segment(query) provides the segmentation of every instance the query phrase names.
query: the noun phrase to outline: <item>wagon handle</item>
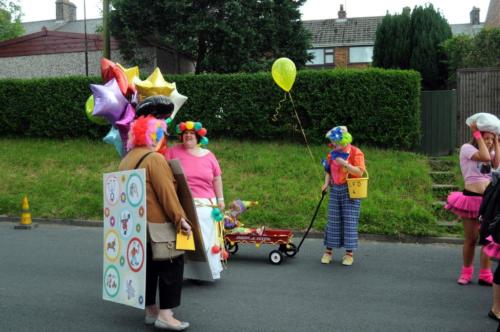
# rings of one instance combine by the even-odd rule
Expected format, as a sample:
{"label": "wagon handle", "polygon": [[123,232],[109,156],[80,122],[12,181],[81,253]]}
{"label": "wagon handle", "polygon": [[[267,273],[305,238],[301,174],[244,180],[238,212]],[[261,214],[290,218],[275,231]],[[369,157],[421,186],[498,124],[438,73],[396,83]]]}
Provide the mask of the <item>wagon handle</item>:
{"label": "wagon handle", "polygon": [[298,246],[296,251],[299,252],[301,246],[308,234],[314,222],[320,207],[325,196],[327,191],[322,191],[322,195],[320,200],[316,208],[313,216],[311,220],[310,224],[302,238]]}

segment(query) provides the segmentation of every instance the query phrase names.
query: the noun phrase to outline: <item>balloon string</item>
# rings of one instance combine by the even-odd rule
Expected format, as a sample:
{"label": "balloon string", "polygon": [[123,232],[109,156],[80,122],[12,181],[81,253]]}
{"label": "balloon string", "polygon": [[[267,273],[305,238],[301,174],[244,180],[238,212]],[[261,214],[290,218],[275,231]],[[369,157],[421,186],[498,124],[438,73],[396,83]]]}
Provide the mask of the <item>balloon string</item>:
{"label": "balloon string", "polygon": [[[303,128],[299,117],[298,116],[293,99],[290,93],[288,91],[288,95],[292,103],[292,107],[296,118],[298,122],[303,136],[308,150],[312,160],[314,163],[315,159],[314,158],[308,142],[305,132]],[[286,98],[286,93],[285,96]]]}
{"label": "balloon string", "polygon": [[272,117],[272,121],[275,122],[279,119],[278,118],[279,112],[282,106],[282,105],[286,100],[286,92],[283,99],[279,101],[279,103],[275,110],[275,114]]}

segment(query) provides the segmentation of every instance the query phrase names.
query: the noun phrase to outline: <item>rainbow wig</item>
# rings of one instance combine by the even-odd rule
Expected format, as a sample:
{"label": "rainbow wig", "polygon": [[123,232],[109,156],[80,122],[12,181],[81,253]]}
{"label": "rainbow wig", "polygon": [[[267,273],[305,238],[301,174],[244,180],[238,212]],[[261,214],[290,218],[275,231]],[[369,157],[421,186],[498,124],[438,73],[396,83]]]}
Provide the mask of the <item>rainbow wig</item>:
{"label": "rainbow wig", "polygon": [[196,135],[199,145],[207,145],[208,143],[208,138],[206,137],[207,131],[207,129],[203,127],[202,122],[186,121],[186,122],[182,122],[176,126],[176,132],[179,136],[180,143],[181,142],[183,142],[183,133],[186,131],[194,131]]}
{"label": "rainbow wig", "polygon": [[130,150],[136,147],[140,147],[144,146],[150,148],[156,146],[166,133],[167,129],[167,126],[164,120],[160,120],[150,115],[146,116],[141,116],[131,123],[130,128],[128,135],[127,150]]}
{"label": "rainbow wig", "polygon": [[329,139],[333,144],[338,145],[345,146],[351,143],[352,143],[352,135],[348,132],[346,127],[344,126],[338,126],[333,128],[326,133],[325,137]]}

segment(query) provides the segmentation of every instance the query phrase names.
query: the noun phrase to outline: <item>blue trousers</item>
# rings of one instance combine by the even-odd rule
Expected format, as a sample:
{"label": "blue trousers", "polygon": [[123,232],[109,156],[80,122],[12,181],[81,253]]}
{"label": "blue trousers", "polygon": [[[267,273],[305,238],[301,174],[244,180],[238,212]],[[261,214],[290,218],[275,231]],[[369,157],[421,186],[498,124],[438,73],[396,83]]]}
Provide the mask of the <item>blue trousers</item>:
{"label": "blue trousers", "polygon": [[324,242],[324,246],[331,248],[339,248],[343,247],[347,250],[354,250],[358,248],[358,226],[360,211],[360,205],[361,201],[358,199],[350,199],[347,184],[342,185],[334,185],[330,187],[330,196],[328,208],[327,224],[325,229]]}

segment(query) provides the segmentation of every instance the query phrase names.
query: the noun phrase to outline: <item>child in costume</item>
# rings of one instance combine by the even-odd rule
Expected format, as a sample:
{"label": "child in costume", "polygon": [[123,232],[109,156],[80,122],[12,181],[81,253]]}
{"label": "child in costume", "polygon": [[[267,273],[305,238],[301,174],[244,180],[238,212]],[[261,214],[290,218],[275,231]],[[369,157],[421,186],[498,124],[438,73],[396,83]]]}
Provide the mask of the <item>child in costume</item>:
{"label": "child in costume", "polygon": [[[485,190],[491,181],[492,175],[492,170],[498,167],[500,163],[500,146],[496,132],[485,131],[485,127],[478,128],[475,120],[470,126],[472,134],[471,141],[462,145],[459,156],[461,170],[464,180],[464,190],[461,192],[453,192],[449,194],[445,208],[455,214],[462,219],[464,232],[464,241],[462,253],[463,263],[457,283],[461,285],[465,285],[470,283],[473,277],[474,269],[473,263],[476,245],[479,237],[479,244],[485,246],[488,242],[479,235],[479,209],[483,199],[483,195]],[[482,250],[480,256],[480,267],[478,283],[482,285],[491,286],[493,282],[493,275],[491,269],[491,263]]]}
{"label": "child in costume", "polygon": [[325,231],[324,238],[324,244],[326,249],[321,259],[321,263],[328,264],[332,261],[332,252],[333,248],[345,247],[345,253],[342,260],[342,264],[348,266],[353,265],[353,250],[358,249],[358,224],[360,212],[360,199],[350,199],[347,183],[347,175],[350,174],[350,177],[361,177],[366,169],[363,152],[358,148],[352,145],[352,137],[345,126],[336,126],[326,133],[326,137],[331,141],[331,145],[333,149],[328,155],[326,160],[323,160],[323,165],[326,173],[322,191],[326,191],[330,187],[330,195],[328,209],[328,220]]}
{"label": "child in costume", "polygon": [[240,222],[239,218],[241,214],[245,212],[249,208],[258,205],[258,201],[243,201],[239,199],[235,199],[229,206],[229,210],[225,211],[224,216],[224,227],[226,231],[245,234],[256,233],[260,235],[263,233],[263,227],[256,229],[243,227],[244,225]]}

